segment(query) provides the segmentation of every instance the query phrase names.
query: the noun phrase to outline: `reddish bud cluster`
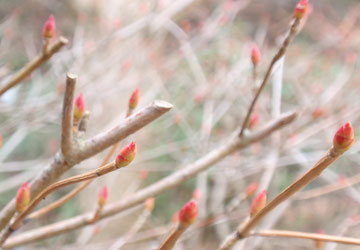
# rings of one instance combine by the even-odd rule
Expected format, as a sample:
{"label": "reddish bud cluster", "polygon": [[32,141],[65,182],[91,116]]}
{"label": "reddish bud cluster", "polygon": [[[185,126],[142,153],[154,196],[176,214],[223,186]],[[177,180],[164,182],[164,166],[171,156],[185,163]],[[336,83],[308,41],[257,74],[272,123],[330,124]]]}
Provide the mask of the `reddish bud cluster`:
{"label": "reddish bud cluster", "polygon": [[74,114],[74,119],[78,121],[83,117],[85,110],[85,104],[84,99],[82,93],[80,93],[76,99],[75,101]]}
{"label": "reddish bud cluster", "polygon": [[27,182],[24,182],[18,190],[16,196],[16,211],[20,213],[24,211],[29,204],[31,199],[30,190],[30,189]]}
{"label": "reddish bud cluster", "polygon": [[132,110],[136,108],[138,104],[140,96],[140,92],[138,86],[133,92],[129,100],[128,107]]}
{"label": "reddish bud cluster", "polygon": [[51,14],[45,23],[43,29],[42,33],[43,37],[49,39],[53,37],[54,37],[56,31],[56,27],[55,20],[54,16]]}
{"label": "reddish bud cluster", "polygon": [[136,148],[137,150],[136,144],[135,142],[131,142],[131,143],[124,147],[117,156],[116,159],[116,166],[119,167],[123,167],[129,165],[134,159],[136,155]]}
{"label": "reddish bud cluster", "polygon": [[106,203],[108,198],[108,187],[106,186],[104,186],[100,191],[98,195],[98,203],[99,207],[103,207]]}
{"label": "reddish bud cluster", "polygon": [[300,0],[296,6],[294,12],[294,17],[298,19],[300,19],[304,17],[307,11],[308,7],[308,0]]}
{"label": "reddish bud cluster", "polygon": [[257,213],[264,207],[265,207],[267,198],[267,194],[266,190],[264,190],[258,194],[253,200],[250,209],[250,216],[254,216]]}
{"label": "reddish bud cluster", "polygon": [[186,225],[190,225],[194,223],[197,218],[198,214],[198,206],[195,200],[192,200],[185,204],[179,212],[179,219],[180,223]]}
{"label": "reddish bud cluster", "polygon": [[254,44],[251,50],[251,59],[254,66],[256,66],[260,63],[261,59],[261,54],[259,49],[256,44]]}
{"label": "reddish bud cluster", "polygon": [[352,126],[350,122],[348,122],[339,129],[336,133],[333,139],[333,146],[335,150],[340,152],[344,152],[350,148],[354,142],[354,131]]}

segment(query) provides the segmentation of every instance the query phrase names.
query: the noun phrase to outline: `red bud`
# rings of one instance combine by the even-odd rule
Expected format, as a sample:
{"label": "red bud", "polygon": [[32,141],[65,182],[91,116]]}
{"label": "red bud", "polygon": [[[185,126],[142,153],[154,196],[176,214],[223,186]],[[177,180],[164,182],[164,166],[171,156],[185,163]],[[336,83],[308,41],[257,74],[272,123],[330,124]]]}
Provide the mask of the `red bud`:
{"label": "red bud", "polygon": [[82,117],[84,114],[85,110],[85,106],[84,99],[82,93],[80,93],[76,99],[75,102],[74,112],[74,116],[75,120],[80,121]]}
{"label": "red bud", "polygon": [[308,0],[300,0],[296,6],[295,11],[294,9],[294,14],[295,18],[300,19],[304,17],[307,11],[308,7]]}
{"label": "red bud", "polygon": [[354,131],[352,126],[350,122],[348,122],[339,129],[336,133],[333,139],[333,146],[335,150],[340,152],[344,152],[350,148],[354,142]]}
{"label": "red bud", "polygon": [[137,149],[136,144],[135,142],[131,142],[131,143],[124,147],[117,156],[116,159],[116,166],[119,167],[123,167],[129,165],[134,159],[135,158]]}
{"label": "red bud", "polygon": [[258,188],[259,184],[257,182],[253,182],[255,183],[252,183],[248,186],[247,187],[245,191],[247,197],[249,197],[253,196]]}
{"label": "red bud", "polygon": [[266,190],[264,190],[261,192],[253,199],[250,210],[250,216],[254,216],[257,213],[266,205],[267,194]]}
{"label": "red bud", "polygon": [[254,66],[258,65],[261,60],[261,54],[259,50],[259,49],[256,44],[254,44],[251,50],[251,59]]}
{"label": "red bud", "polygon": [[186,225],[190,225],[194,223],[197,218],[198,214],[198,208],[197,204],[195,200],[192,200],[185,204],[179,212],[179,219],[180,223]]}
{"label": "red bud", "polygon": [[106,186],[104,186],[100,191],[98,195],[98,203],[99,207],[103,207],[106,203],[108,198],[108,187]]}
{"label": "red bud", "polygon": [[152,211],[154,207],[155,203],[155,201],[154,197],[149,197],[151,198],[146,199],[144,204],[146,209],[149,211]]}
{"label": "red bud", "polygon": [[1,149],[3,142],[3,138],[1,133],[0,135],[0,147]]}
{"label": "red bud", "polygon": [[253,129],[257,124],[259,119],[259,114],[260,113],[256,112],[255,113],[251,115],[249,123],[249,129]]}
{"label": "red bud", "polygon": [[140,96],[140,92],[138,86],[133,92],[129,100],[129,104],[128,102],[129,109],[133,110],[134,109],[137,107],[139,100]]}
{"label": "red bud", "polygon": [[16,196],[16,210],[20,213],[24,211],[29,204],[31,199],[30,193],[30,189],[27,182],[24,182],[18,190]]}
{"label": "red bud", "polygon": [[50,38],[54,37],[56,29],[55,19],[53,15],[51,14],[45,23],[43,29],[42,34],[44,38]]}

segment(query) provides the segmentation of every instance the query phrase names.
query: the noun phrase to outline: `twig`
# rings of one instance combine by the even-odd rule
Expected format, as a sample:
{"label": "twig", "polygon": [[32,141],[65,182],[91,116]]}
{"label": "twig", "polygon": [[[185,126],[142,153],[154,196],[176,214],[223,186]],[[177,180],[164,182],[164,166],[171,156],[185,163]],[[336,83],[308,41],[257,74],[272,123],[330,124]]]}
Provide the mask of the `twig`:
{"label": "twig", "polygon": [[62,125],[61,146],[61,150],[64,156],[66,161],[70,161],[72,157],[71,156],[73,152],[72,148],[73,126],[73,117],[74,95],[77,76],[71,73],[67,73],[66,78],[66,87],[64,97],[62,115]]}
{"label": "twig", "polygon": [[[103,133],[85,142],[85,147],[81,149],[79,153],[75,153],[74,156],[75,160],[70,164],[65,161],[63,156],[59,153],[56,154],[52,163],[43,169],[35,179],[30,183],[31,193],[34,197],[38,194],[45,188],[52,183],[75,164],[80,162],[100,152],[115,143],[122,140],[128,136],[134,133],[156,119],[171,109],[172,105],[163,101],[154,101],[154,102],[126,119],[119,125],[108,132]],[[0,211],[0,230],[2,230],[7,224],[15,213],[15,200],[13,199]]]}
{"label": "twig", "polygon": [[360,245],[360,239],[354,238],[345,237],[328,235],[313,233],[298,232],[294,231],[276,230],[265,230],[263,231],[257,232],[253,232],[249,233],[249,236],[253,236],[272,237],[276,237],[297,238],[324,241],[330,242],[334,242],[344,244],[356,245]]}
{"label": "twig", "polygon": [[257,225],[261,220],[264,217],[272,210],[295,193],[301,189],[313,180],[319,176],[322,172],[342,155],[342,152],[337,151],[333,146],[327,153],[324,157],[323,157],[316,163],[312,169],[311,169],[296,181],[289,186],[272,200],[262,209],[257,213],[241,225],[234,234],[230,235],[221,245],[220,249],[223,250],[229,249],[235,244],[237,240],[247,237],[251,229]]}
{"label": "twig", "polygon": [[0,89],[0,96],[1,96],[7,91],[18,84],[29,75],[37,68],[43,64],[45,62],[54,54],[59,51],[62,47],[68,43],[67,39],[63,37],[60,37],[58,41],[51,47],[49,48],[48,53],[44,54],[43,53],[30,62],[26,65],[11,78],[10,81],[5,84],[5,86]]}
{"label": "twig", "polygon": [[[200,172],[208,168],[228,155],[235,151],[246,147],[251,144],[262,140],[273,132],[292,122],[296,118],[297,114],[295,113],[291,113],[281,116],[280,118],[268,123],[265,127],[249,136],[242,138],[235,136],[219,147],[215,149],[193,163],[181,168],[182,170],[178,171],[167,177],[125,198],[118,202],[105,206],[101,215],[100,219],[108,217],[139,204],[146,200],[147,198],[152,197],[164,191],[174,187],[182,183],[196,175]],[[7,248],[16,246],[65,233],[89,224],[89,219],[91,219],[94,213],[87,213],[73,218],[35,229],[11,238],[7,242],[3,247]]]}
{"label": "twig", "polygon": [[16,217],[14,221],[10,223],[10,225],[3,232],[0,237],[0,247],[13,232],[21,226],[21,224],[29,213],[47,196],[53,192],[57,190],[75,183],[81,182],[99,177],[106,174],[121,168],[115,164],[115,161],[112,162],[107,164],[99,168],[80,175],[74,176],[57,182],[49,186],[45,189],[37,196],[33,199],[29,206],[20,214]]}
{"label": "twig", "polygon": [[185,225],[181,223],[178,223],[178,225],[176,227],[165,240],[161,245],[158,250],[170,250],[174,247],[176,242],[179,238],[186,230],[188,227],[188,225]]}
{"label": "twig", "polygon": [[294,19],[294,20],[290,28],[290,31],[283,43],[282,46],[277,53],[273,58],[267,70],[264,78],[259,88],[256,93],[254,98],[249,108],[246,116],[241,127],[241,129],[239,135],[240,137],[243,136],[244,131],[246,128],[253,110],[257,101],[257,100],[265,86],[272,72],[273,67],[278,60],[284,55],[289,44],[290,43],[297,32],[300,21],[299,19]]}

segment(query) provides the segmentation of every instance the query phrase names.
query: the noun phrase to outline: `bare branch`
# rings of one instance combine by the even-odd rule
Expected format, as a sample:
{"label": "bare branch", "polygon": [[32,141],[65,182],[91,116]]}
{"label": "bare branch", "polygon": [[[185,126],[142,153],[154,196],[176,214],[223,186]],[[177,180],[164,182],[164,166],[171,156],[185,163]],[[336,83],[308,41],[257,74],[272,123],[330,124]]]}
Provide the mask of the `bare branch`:
{"label": "bare branch", "polygon": [[73,117],[74,95],[77,76],[71,73],[67,73],[66,80],[66,87],[64,96],[62,116],[62,125],[61,146],[61,150],[64,156],[66,161],[70,161],[72,157],[71,158],[72,150],[73,122]]}
{"label": "bare branch", "polygon": [[0,89],[0,96],[1,96],[7,91],[18,84],[28,76],[37,68],[47,61],[52,55],[59,51],[62,47],[68,43],[67,39],[63,37],[59,37],[61,38],[49,49],[48,53],[44,54],[43,53],[30,62],[26,65],[11,78],[5,85],[5,86]]}
{"label": "bare branch", "polygon": [[[195,176],[200,172],[210,167],[236,150],[244,148],[253,143],[260,141],[275,131],[290,123],[296,118],[297,114],[295,113],[288,113],[273,121],[268,123],[264,128],[246,137],[240,138],[238,136],[234,136],[222,145],[207,154],[193,163],[181,168],[182,170],[178,171],[167,177],[157,182],[118,202],[105,206],[99,219],[102,219],[111,216],[141,203],[147,199],[176,186]],[[4,246],[6,248],[12,247],[65,233],[89,224],[89,222],[93,216],[93,212],[91,212],[66,220],[26,232],[17,236],[10,238]]]}

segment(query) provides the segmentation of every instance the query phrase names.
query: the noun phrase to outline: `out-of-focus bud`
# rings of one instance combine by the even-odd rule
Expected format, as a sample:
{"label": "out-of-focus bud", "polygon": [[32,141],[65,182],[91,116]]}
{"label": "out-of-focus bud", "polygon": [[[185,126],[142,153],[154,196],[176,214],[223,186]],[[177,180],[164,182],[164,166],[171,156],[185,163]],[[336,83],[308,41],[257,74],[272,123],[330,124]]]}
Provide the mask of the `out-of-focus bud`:
{"label": "out-of-focus bud", "polygon": [[266,205],[267,194],[266,190],[264,190],[261,192],[253,199],[250,210],[250,216],[254,216],[257,213]]}
{"label": "out-of-focus bud", "polygon": [[350,122],[348,122],[339,129],[336,133],[333,139],[333,146],[336,151],[343,152],[347,151],[352,145],[354,142],[354,131],[352,126]]}
{"label": "out-of-focus bud", "polygon": [[30,203],[31,197],[30,193],[30,189],[27,182],[24,182],[18,190],[16,196],[16,211],[20,213],[24,211]]}
{"label": "out-of-focus bud", "polygon": [[75,101],[74,114],[74,118],[76,121],[80,121],[84,114],[85,110],[85,104],[84,100],[83,95],[81,92],[76,99]]}
{"label": "out-of-focus bud", "polygon": [[155,203],[155,201],[154,197],[149,197],[151,198],[146,199],[144,204],[146,209],[149,211],[152,211],[154,207]]}
{"label": "out-of-focus bud", "polygon": [[176,224],[179,220],[179,212],[177,212],[172,216],[171,223]]}
{"label": "out-of-focus bud", "polygon": [[0,147],[1,149],[3,142],[3,138],[1,133],[0,135]]}
{"label": "out-of-focus bud", "polygon": [[186,225],[190,225],[194,223],[197,218],[198,214],[198,206],[195,200],[191,200],[183,206],[181,210],[179,212],[179,222],[182,224]]}
{"label": "out-of-focus bud", "polygon": [[[318,240],[314,240],[314,244],[316,249],[322,249],[324,245],[324,241]],[[324,234],[325,236],[325,232],[322,230],[318,230],[317,233],[320,234]]]}
{"label": "out-of-focus bud", "polygon": [[252,197],[254,195],[258,188],[259,184],[256,182],[254,182],[249,185],[247,187],[245,191],[246,196],[248,197]]}
{"label": "out-of-focus bud", "polygon": [[314,119],[319,118],[323,116],[324,116],[325,112],[323,108],[315,108],[312,112],[311,114]]}
{"label": "out-of-focus bud", "polygon": [[138,86],[133,92],[129,100],[128,107],[132,110],[136,108],[138,104],[140,96],[140,92]]}
{"label": "out-of-focus bud", "polygon": [[192,194],[192,198],[196,200],[199,200],[202,194],[201,190],[197,189],[195,189]]}
{"label": "out-of-focus bud", "polygon": [[100,208],[101,206],[101,208],[106,204],[108,197],[108,187],[106,186],[104,186],[100,191],[98,195],[98,204]]}
{"label": "out-of-focus bud", "polygon": [[252,47],[251,52],[251,59],[254,66],[256,66],[260,63],[261,59],[261,54],[259,49],[255,43]]}
{"label": "out-of-focus bud", "polygon": [[255,113],[251,115],[249,122],[249,129],[253,129],[257,124],[259,119],[259,114],[260,113],[256,112]]}
{"label": "out-of-focus bud", "polygon": [[139,175],[140,179],[144,180],[148,177],[149,173],[149,170],[145,168],[143,170],[142,168],[139,172]]}
{"label": "out-of-focus bud", "polygon": [[137,149],[136,144],[135,142],[131,142],[131,143],[124,147],[117,156],[116,159],[116,166],[119,167],[123,167],[129,165],[134,159],[135,158]]}
{"label": "out-of-focus bud", "polygon": [[308,0],[300,0],[296,6],[294,12],[294,17],[298,19],[300,19],[304,17],[307,11],[308,7]]}
{"label": "out-of-focus bud", "polygon": [[54,16],[51,14],[45,23],[43,29],[42,34],[44,39],[45,38],[49,39],[53,37],[54,37],[56,31],[56,27],[55,20]]}

